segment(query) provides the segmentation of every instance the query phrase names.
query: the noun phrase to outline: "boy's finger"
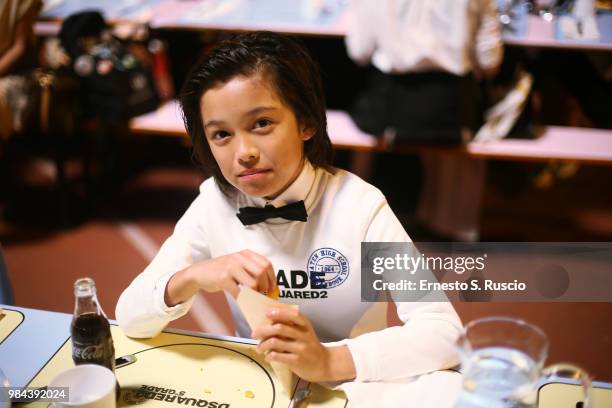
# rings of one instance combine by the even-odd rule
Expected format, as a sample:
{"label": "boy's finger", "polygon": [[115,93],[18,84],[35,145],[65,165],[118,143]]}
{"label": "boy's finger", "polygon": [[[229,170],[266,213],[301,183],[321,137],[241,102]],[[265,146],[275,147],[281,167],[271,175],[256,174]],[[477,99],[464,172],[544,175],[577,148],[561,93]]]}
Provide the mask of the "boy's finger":
{"label": "boy's finger", "polygon": [[308,327],[308,321],[297,309],[289,308],[272,308],[267,310],[266,315],[271,321],[275,323],[277,322],[287,324],[292,324],[304,328]]}
{"label": "boy's finger", "polygon": [[253,251],[249,250],[245,250],[240,252],[244,257],[248,258],[253,262],[257,263],[261,268],[265,270],[266,275],[268,283],[266,291],[268,292],[272,292],[276,286],[276,278],[272,264],[267,258]]}
{"label": "boy's finger", "polygon": [[297,354],[299,347],[295,341],[281,339],[277,337],[273,337],[260,343],[257,348],[258,352],[265,354],[272,352],[287,353],[293,353]]}
{"label": "boy's finger", "polygon": [[261,292],[265,292],[269,291],[269,283],[267,273],[261,274],[261,266],[256,262],[247,256],[239,252],[237,255],[244,270],[256,281],[257,285],[255,289]]}
{"label": "boy's finger", "polygon": [[247,286],[257,291],[258,283],[253,277],[245,270],[241,268],[236,268],[232,273],[236,284],[242,284]]}
{"label": "boy's finger", "polygon": [[265,355],[265,360],[269,362],[273,361],[283,363],[291,367],[296,365],[298,360],[298,355],[291,353],[280,353],[273,351]]}
{"label": "boy's finger", "polygon": [[287,339],[291,339],[295,340],[302,337],[303,333],[299,328],[299,326],[293,326],[280,323],[271,324],[265,325],[260,326],[255,329],[252,334],[253,338],[264,340],[270,337],[281,337]]}
{"label": "boy's finger", "polygon": [[237,283],[233,281],[228,283],[225,289],[228,292],[236,299],[238,295],[240,290],[238,284],[235,284]]}

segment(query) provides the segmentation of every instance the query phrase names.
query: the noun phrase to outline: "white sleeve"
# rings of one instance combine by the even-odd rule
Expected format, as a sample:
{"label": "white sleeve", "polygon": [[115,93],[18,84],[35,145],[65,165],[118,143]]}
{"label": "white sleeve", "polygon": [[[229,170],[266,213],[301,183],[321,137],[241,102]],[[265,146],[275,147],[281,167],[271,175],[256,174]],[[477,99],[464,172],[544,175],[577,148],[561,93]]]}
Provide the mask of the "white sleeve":
{"label": "white sleeve", "polygon": [[374,20],[371,14],[371,8],[374,2],[370,0],[351,0],[348,7],[349,19],[348,29],[345,39],[348,55],[353,61],[361,65],[367,65],[370,61],[376,45],[374,34],[376,28],[372,26]]}
{"label": "white sleeve", "polygon": [[479,67],[485,69],[494,68],[501,64],[503,56],[503,43],[497,8],[495,0],[478,0],[480,13],[475,41],[475,57]]}
{"label": "white sleeve", "polygon": [[[451,302],[395,302],[399,318],[403,321],[403,325],[368,333],[345,341],[351,353],[356,369],[356,381],[388,381],[405,378],[455,366],[459,362],[454,346],[454,342],[462,327],[461,322]],[[411,240],[386,202],[384,202],[372,222],[366,235],[366,242],[406,242]]]}
{"label": "white sleeve", "polygon": [[210,258],[210,251],[200,224],[198,220],[207,213],[201,193],[194,201],[176,225],[174,232],[164,243],[156,256],[140,275],[124,290],[119,299],[116,308],[116,319],[126,335],[130,337],[144,338],[153,337],[163,330],[168,323],[186,314],[191,306],[193,298],[181,304],[169,307],[165,304],[164,295],[167,283],[174,274],[197,261]]}

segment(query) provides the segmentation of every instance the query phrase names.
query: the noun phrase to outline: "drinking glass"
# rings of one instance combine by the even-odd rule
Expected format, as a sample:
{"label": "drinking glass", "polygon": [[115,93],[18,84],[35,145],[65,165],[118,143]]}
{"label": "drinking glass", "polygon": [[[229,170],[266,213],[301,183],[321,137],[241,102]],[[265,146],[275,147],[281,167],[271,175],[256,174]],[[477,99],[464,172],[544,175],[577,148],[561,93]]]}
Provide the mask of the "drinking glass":
{"label": "drinking glass", "polygon": [[540,382],[556,377],[580,378],[585,396],[583,408],[591,408],[591,380],[588,374],[578,366],[564,363],[543,368],[549,350],[549,341],[544,332],[539,328],[522,320],[508,317],[489,317],[469,322],[457,342],[461,360],[463,380],[461,393],[455,407],[460,408],[535,408],[537,403],[537,389]]}

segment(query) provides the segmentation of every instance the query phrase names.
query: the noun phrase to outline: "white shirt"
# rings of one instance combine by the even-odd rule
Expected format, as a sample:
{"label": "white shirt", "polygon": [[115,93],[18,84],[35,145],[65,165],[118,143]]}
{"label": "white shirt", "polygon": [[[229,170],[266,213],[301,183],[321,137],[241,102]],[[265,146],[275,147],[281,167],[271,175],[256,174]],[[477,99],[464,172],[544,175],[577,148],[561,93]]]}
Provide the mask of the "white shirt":
{"label": "white shirt", "polygon": [[[265,206],[266,200],[240,194],[231,201],[221,193],[211,177],[201,185],[200,192],[150,265],[138,276],[122,294],[116,308],[117,321],[127,335],[134,337],[151,337],[160,332],[168,322],[186,314],[193,300],[168,308],[164,302],[165,286],[172,275],[195,262],[249,249],[269,258],[274,268],[281,293],[281,301],[299,305],[301,311],[312,323],[321,341],[347,344],[355,362],[358,381],[388,380],[410,377],[457,364],[453,343],[462,325],[452,305],[447,302],[396,303],[399,317],[406,324],[369,333],[347,340],[353,328],[372,304],[360,301],[361,241],[408,242],[409,238],[379,190],[350,173],[337,169],[332,173],[321,168],[315,170],[307,161],[304,168],[292,185],[270,204],[278,206],[303,199],[308,213],[308,222],[273,219],[249,226],[242,225],[235,214],[243,206]],[[232,297],[227,296],[240,336],[250,336],[250,330]],[[384,312],[378,319],[380,327],[386,325],[386,316]]]}
{"label": "white shirt", "polygon": [[441,70],[460,75],[466,74],[476,67],[489,68],[497,66],[501,61],[503,48],[495,0],[351,0],[350,11],[351,20],[346,39],[349,56],[358,63],[365,64],[371,63],[384,73],[400,73],[433,70]]}

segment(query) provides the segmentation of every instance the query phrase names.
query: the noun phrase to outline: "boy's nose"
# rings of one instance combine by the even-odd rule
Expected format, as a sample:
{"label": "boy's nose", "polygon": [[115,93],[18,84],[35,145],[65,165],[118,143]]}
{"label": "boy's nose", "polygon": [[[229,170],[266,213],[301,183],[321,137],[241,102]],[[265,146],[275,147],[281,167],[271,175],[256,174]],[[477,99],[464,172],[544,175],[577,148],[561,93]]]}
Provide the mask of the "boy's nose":
{"label": "boy's nose", "polygon": [[238,155],[238,159],[243,162],[250,162],[257,159],[259,156],[259,151],[251,136],[247,135],[240,135],[239,138]]}

